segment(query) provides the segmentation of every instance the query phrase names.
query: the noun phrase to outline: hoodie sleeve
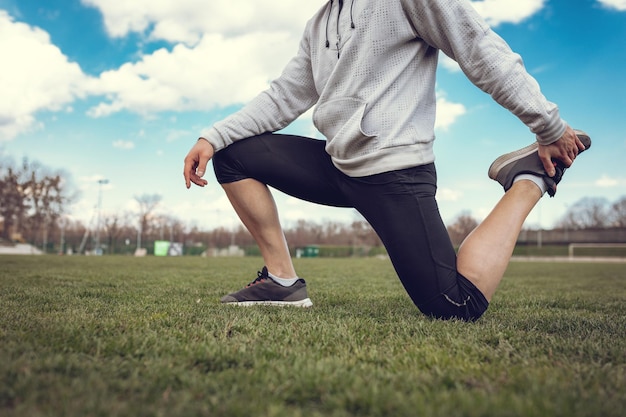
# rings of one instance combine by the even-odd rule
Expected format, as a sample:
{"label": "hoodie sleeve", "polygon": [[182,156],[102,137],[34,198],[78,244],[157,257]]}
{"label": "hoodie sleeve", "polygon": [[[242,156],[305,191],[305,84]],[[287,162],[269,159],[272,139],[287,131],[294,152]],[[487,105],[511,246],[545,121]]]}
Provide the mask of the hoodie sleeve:
{"label": "hoodie sleeve", "polygon": [[319,98],[314,82],[311,67],[308,38],[305,33],[300,43],[297,55],[291,59],[279,77],[270,83],[269,88],[260,94],[240,110],[202,132],[202,136],[210,142],[216,151],[223,149],[235,141],[268,132],[273,132],[284,128],[314,105]]}
{"label": "hoodie sleeve", "polygon": [[401,0],[404,9],[417,36],[433,47],[439,49],[458,63],[469,80],[479,88],[492,96],[495,101],[518,117],[536,136],[539,143],[546,145],[558,140],[565,131],[566,123],[561,119],[558,107],[544,97],[537,82],[526,70],[520,56],[512,51],[508,44],[492,30],[467,0]]}

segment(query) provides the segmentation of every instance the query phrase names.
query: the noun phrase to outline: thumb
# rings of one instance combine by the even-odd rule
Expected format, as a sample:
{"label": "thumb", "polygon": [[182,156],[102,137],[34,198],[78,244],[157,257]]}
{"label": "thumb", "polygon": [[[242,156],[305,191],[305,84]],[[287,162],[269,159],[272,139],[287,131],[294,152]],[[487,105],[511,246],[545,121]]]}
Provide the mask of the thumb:
{"label": "thumb", "polygon": [[196,168],[196,173],[199,177],[203,177],[205,175],[207,166],[209,160],[210,159],[204,156],[200,156],[197,167]]}
{"label": "thumb", "polygon": [[547,150],[540,145],[538,154],[543,166],[545,171],[549,177],[553,177],[556,173],[554,162],[553,162],[551,157],[550,152],[546,151]]}
{"label": "thumb", "polygon": [[195,147],[197,150],[196,154],[197,156],[197,161],[196,168],[195,172],[198,177],[202,177],[205,175],[208,163],[212,158],[214,154],[214,149],[212,145],[205,139],[201,137],[196,144]]}

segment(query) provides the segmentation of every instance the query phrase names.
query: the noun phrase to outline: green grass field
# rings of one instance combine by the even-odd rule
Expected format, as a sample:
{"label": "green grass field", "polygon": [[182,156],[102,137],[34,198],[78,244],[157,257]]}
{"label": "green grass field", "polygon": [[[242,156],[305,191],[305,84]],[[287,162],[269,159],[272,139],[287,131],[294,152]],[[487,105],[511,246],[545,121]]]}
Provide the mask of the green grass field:
{"label": "green grass field", "polygon": [[434,321],[421,315],[406,296],[388,261],[373,259],[299,259],[296,264],[301,275],[308,279],[309,293],[315,305],[310,309],[221,307],[219,297],[248,283],[262,265],[260,258],[224,259],[191,258],[73,257],[24,257],[0,256],[0,416],[335,416],[624,416],[626,405],[626,264],[512,263],[488,313],[476,323]]}

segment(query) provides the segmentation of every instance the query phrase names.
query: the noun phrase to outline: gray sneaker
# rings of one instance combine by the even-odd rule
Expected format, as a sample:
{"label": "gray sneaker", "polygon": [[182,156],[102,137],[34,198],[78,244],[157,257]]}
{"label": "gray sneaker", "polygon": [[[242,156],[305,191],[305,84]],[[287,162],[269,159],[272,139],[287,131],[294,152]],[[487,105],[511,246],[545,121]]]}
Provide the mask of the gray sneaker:
{"label": "gray sneaker", "polygon": [[308,297],[305,279],[298,279],[298,281],[289,287],[282,286],[270,278],[266,267],[263,267],[262,271],[257,272],[257,278],[241,290],[222,297],[221,302],[226,304],[230,304],[242,306],[265,305],[307,307],[312,307],[312,302]]}
{"label": "gray sneaker", "polygon": [[[548,176],[538,155],[538,145],[535,141],[535,143],[520,149],[503,155],[497,158],[491,165],[488,172],[490,178],[500,183],[506,192],[511,187],[516,176],[523,174],[530,174],[542,177],[547,186],[547,192],[552,197],[556,194],[557,185],[561,180],[565,171],[567,168],[557,161],[553,162],[557,172],[553,178]],[[584,132],[576,129],[575,132],[585,147],[585,150],[590,148],[591,144],[591,138]]]}

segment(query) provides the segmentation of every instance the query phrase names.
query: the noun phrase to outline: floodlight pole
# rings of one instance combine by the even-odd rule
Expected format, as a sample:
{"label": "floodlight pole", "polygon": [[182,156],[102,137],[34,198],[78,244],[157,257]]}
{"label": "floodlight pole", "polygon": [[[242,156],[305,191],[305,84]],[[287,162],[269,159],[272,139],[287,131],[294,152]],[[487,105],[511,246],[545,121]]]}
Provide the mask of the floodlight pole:
{"label": "floodlight pole", "polygon": [[109,183],[109,179],[102,179],[98,180],[99,188],[98,197],[97,218],[97,222],[95,238],[96,242],[95,243],[95,247],[94,251],[96,255],[101,255],[102,253],[100,246],[100,235],[101,217],[102,195],[102,186]]}

